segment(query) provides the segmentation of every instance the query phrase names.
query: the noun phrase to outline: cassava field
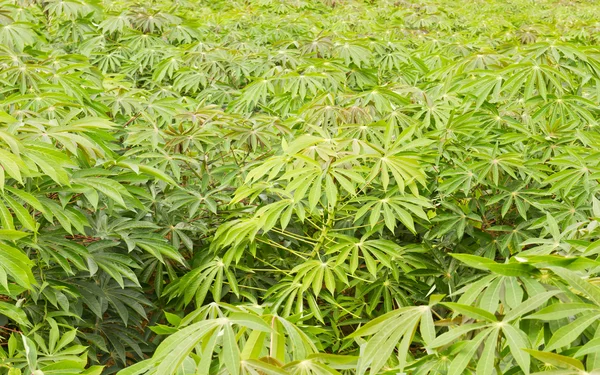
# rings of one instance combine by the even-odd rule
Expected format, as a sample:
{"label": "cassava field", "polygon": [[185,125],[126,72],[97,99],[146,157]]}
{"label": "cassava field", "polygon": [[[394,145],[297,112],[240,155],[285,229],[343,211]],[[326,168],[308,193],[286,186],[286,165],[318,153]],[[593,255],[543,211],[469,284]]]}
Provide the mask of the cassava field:
{"label": "cassava field", "polygon": [[0,0],[0,375],[397,375],[455,375],[600,374],[600,2],[589,0],[139,0]]}

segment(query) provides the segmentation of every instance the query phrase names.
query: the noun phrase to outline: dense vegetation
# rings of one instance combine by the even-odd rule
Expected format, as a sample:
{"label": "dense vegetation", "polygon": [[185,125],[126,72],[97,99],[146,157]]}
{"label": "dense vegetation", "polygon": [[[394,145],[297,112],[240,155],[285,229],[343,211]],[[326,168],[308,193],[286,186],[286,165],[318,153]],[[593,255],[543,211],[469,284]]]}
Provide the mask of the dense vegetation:
{"label": "dense vegetation", "polygon": [[596,1],[522,0],[495,1],[413,0],[386,1],[332,0],[104,0],[0,0],[0,374],[149,374],[316,375],[357,374],[600,374],[600,131],[600,6]]}

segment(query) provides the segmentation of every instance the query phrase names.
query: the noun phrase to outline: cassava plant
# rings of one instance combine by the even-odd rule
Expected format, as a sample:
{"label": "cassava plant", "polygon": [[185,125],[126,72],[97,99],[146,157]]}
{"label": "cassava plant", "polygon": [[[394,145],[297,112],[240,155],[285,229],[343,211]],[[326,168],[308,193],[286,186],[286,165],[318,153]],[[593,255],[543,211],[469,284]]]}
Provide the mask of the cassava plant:
{"label": "cassava plant", "polygon": [[194,375],[374,375],[378,374],[457,375],[600,374],[600,4],[592,0],[472,0],[379,0],[0,0],[0,375]]}

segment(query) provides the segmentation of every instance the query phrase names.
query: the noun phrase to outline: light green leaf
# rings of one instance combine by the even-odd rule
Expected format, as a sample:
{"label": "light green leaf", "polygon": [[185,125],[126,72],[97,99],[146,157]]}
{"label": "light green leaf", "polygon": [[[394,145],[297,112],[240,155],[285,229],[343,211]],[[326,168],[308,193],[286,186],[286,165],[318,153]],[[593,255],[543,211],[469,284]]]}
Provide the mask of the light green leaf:
{"label": "light green leaf", "polygon": [[584,371],[585,370],[583,365],[580,361],[573,358],[561,355],[554,353],[529,349],[523,349],[528,353],[534,357],[542,362],[557,366],[562,368],[566,368],[571,369]]}
{"label": "light green leaf", "polygon": [[457,313],[464,315],[477,320],[484,320],[489,322],[493,322],[497,321],[496,316],[485,310],[475,307],[461,304],[457,303],[447,302],[441,304],[446,306],[453,310]]}
{"label": "light green leaf", "polygon": [[568,345],[579,337],[592,323],[597,321],[600,317],[600,312],[592,312],[581,316],[572,322],[564,326],[557,330],[547,344],[545,350],[552,351]]}
{"label": "light green leaf", "polygon": [[529,374],[530,364],[530,358],[523,350],[527,349],[531,346],[528,342],[527,335],[521,331],[509,324],[502,324],[502,331],[507,340],[510,351],[514,358],[525,374]]}

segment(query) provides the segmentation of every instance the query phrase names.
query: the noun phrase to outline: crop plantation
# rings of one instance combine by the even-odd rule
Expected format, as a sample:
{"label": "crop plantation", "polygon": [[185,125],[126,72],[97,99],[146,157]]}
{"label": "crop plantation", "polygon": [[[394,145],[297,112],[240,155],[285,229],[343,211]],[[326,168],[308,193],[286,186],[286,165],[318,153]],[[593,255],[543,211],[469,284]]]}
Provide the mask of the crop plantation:
{"label": "crop plantation", "polygon": [[461,375],[600,375],[600,1],[587,0],[0,0],[0,375]]}

